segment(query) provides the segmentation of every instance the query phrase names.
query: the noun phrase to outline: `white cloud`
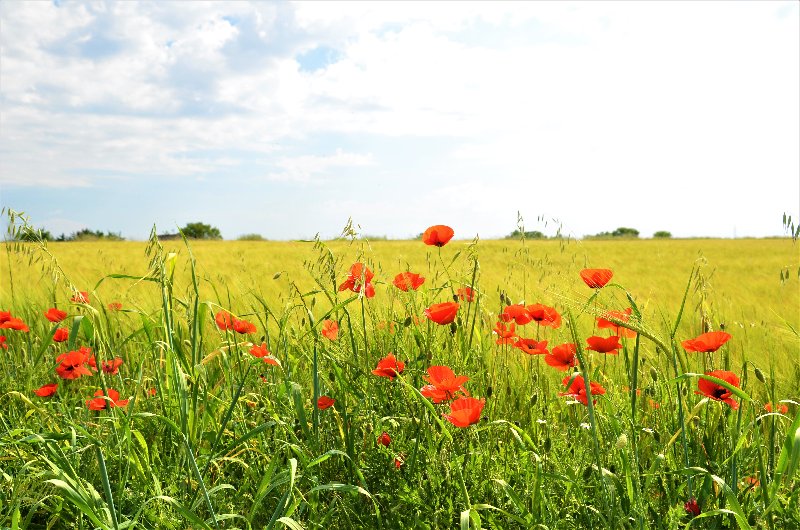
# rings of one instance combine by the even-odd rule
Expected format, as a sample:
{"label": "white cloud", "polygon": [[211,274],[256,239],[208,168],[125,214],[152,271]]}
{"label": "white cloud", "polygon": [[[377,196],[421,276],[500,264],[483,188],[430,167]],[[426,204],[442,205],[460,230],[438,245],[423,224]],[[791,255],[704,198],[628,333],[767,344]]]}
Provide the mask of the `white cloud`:
{"label": "white cloud", "polygon": [[330,174],[331,169],[360,167],[372,165],[373,161],[371,153],[366,155],[346,152],[338,148],[333,155],[309,155],[293,157],[283,157],[277,160],[275,164],[281,170],[267,174],[268,180],[307,182],[318,179]]}

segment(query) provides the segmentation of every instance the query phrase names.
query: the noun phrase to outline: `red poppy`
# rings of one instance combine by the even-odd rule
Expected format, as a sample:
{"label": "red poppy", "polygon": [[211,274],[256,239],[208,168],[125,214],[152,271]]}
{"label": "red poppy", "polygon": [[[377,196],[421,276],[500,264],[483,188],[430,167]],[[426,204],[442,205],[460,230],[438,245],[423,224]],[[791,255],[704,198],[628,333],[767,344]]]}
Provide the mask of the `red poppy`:
{"label": "red poppy", "polygon": [[387,432],[383,431],[381,434],[377,439],[377,444],[387,447],[391,444],[391,439]]}
{"label": "red poppy", "polygon": [[277,358],[273,357],[267,349],[265,341],[261,346],[253,345],[249,351],[250,354],[257,358],[261,359],[266,363],[275,366],[280,366],[280,363]]}
{"label": "red poppy", "polygon": [[[775,411],[782,414],[786,414],[788,411],[788,406],[785,404],[779,404],[775,407]],[[764,407],[764,409],[768,412],[773,412],[773,407],[772,403],[766,403]]]}
{"label": "red poppy", "polygon": [[394,464],[396,469],[400,469],[404,462],[400,457],[396,457],[394,461]]}
{"label": "red poppy", "polygon": [[56,358],[56,362],[60,363],[55,372],[63,379],[76,379],[84,375],[92,375],[92,371],[86,366],[90,364],[89,348],[81,348],[80,350],[67,352],[60,355]]}
{"label": "red poppy", "polygon": [[731,335],[726,332],[720,331],[715,331],[702,334],[695,338],[687,340],[682,342],[684,349],[691,352],[697,352],[708,353],[717,351],[720,347],[730,339]]}
{"label": "red poppy", "polygon": [[[704,395],[715,400],[725,402],[735,410],[739,408],[739,404],[732,397],[734,394],[727,388],[712,381],[700,376],[698,383],[698,390],[695,394]],[[732,372],[721,370],[715,370],[704,374],[722,380],[739,389],[739,378]]]}
{"label": "red poppy", "polygon": [[474,301],[475,295],[475,291],[470,287],[464,287],[457,290],[457,295],[460,300],[468,302],[468,303]]}
{"label": "red poppy", "polygon": [[69,339],[69,330],[66,328],[58,328],[54,333],[52,341],[57,342],[63,342]]}
{"label": "red poppy", "polygon": [[544,359],[547,364],[561,371],[566,371],[569,367],[577,366],[577,359],[576,354],[577,348],[575,344],[571,343],[565,343],[553,348],[549,354],[545,355]]}
{"label": "red poppy", "polygon": [[108,309],[112,311],[117,311],[121,310],[123,306],[121,302],[116,301],[108,304]]}
{"label": "red poppy", "polygon": [[157,389],[154,387],[152,388],[150,388],[147,393],[151,397],[155,397],[157,393]]}
{"label": "red poppy", "polygon": [[242,334],[247,334],[256,333],[257,330],[254,324],[245,320],[233,319],[233,328],[237,333]]}
{"label": "red poppy", "polygon": [[535,339],[521,338],[513,345],[528,355],[547,355],[548,353],[547,346],[548,342],[547,340],[541,341],[536,341]]}
{"label": "red poppy", "polygon": [[403,372],[405,364],[401,361],[398,361],[393,354],[389,354],[378,362],[376,369],[372,370],[372,374],[382,377],[386,377],[392,380],[398,375]]}
{"label": "red poppy", "polygon": [[423,242],[427,245],[441,247],[448,243],[454,235],[454,231],[451,227],[444,225],[435,225],[426,229],[422,237]]}
{"label": "red poppy", "polygon": [[317,401],[317,408],[320,410],[324,410],[334,405],[335,399],[328,396],[320,396]]}
{"label": "red poppy", "polygon": [[537,303],[537,304],[528,305],[527,310],[533,321],[537,321],[537,324],[555,329],[561,326],[562,321],[561,316],[554,308]]}
{"label": "red poppy", "polygon": [[485,400],[471,397],[462,397],[450,403],[451,410],[451,414],[441,414],[444,418],[457,427],[464,428],[476,423],[480,420],[481,414],[485,404]]}
{"label": "red poppy", "polygon": [[86,401],[87,406],[90,410],[99,411],[108,408],[123,407],[127,406],[129,400],[120,400],[119,392],[109,387],[107,397],[105,397],[102,389],[98,390],[94,395],[94,398]]}
{"label": "red poppy", "polygon": [[624,312],[618,311],[606,311],[603,316],[597,318],[597,322],[598,328],[605,329],[610,329],[613,335],[617,335],[621,338],[632,338],[636,336],[636,332],[612,322],[610,319],[614,319],[621,322],[628,322],[632,312],[632,308],[627,308]]}
{"label": "red poppy", "polygon": [[218,328],[223,331],[233,329],[233,316],[229,312],[225,311],[218,311],[215,316],[215,321]]}
{"label": "red poppy", "polygon": [[0,329],[10,329],[25,332],[29,332],[29,328],[20,318],[12,317],[0,324]]}
{"label": "red poppy", "polygon": [[69,300],[73,302],[80,303],[89,304],[89,297],[88,292],[84,291],[79,291]]}
{"label": "red poppy", "polygon": [[496,343],[504,345],[507,344],[514,344],[514,337],[516,337],[515,327],[514,323],[507,324],[499,320],[493,330],[498,336]]}
{"label": "red poppy", "polygon": [[610,281],[613,276],[613,272],[608,269],[583,269],[579,274],[588,287],[598,289],[603,287]]}
{"label": "red poppy", "polygon": [[459,308],[459,304],[455,302],[443,302],[445,303],[434,304],[424,310],[424,314],[432,321],[440,325],[444,325],[452,323],[455,319]]}
{"label": "red poppy", "polygon": [[0,324],[2,324],[6,322],[12,318],[11,313],[6,311],[0,311]]}
{"label": "red poppy", "polygon": [[687,514],[695,517],[700,515],[701,510],[697,501],[693,496],[689,501],[684,504],[684,509]]}
{"label": "red poppy", "polygon": [[322,322],[321,334],[329,340],[334,341],[338,338],[339,328],[337,321],[327,319]]}
{"label": "red poppy", "polygon": [[375,293],[374,287],[371,281],[374,275],[370,269],[358,261],[351,266],[347,279],[338,288],[339,291],[350,290],[356,293],[361,292],[363,286],[363,291],[366,298],[370,298],[374,297]]}
{"label": "red poppy", "polygon": [[525,306],[518,304],[513,304],[504,308],[503,312],[500,316],[501,319],[506,322],[514,321],[518,325],[524,325],[532,321],[533,318]]}
{"label": "red poppy", "polygon": [[7,339],[5,336],[1,335],[0,336],[0,347],[7,350],[8,348],[8,344],[6,343]]}
{"label": "red poppy", "polygon": [[655,401],[651,399],[648,399],[648,403],[651,408],[655,409],[659,409],[660,407],[660,403]]}
{"label": "red poppy", "polygon": [[119,368],[123,363],[123,360],[120,358],[115,358],[115,359],[102,362],[102,368],[103,372],[109,374],[114,375],[118,374]]}
{"label": "red poppy", "polygon": [[57,384],[53,383],[54,384],[48,384],[44,385],[37,389],[33,391],[37,396],[42,397],[50,397],[54,395],[57,390]]}
{"label": "red poppy", "polygon": [[396,275],[392,283],[399,289],[406,292],[410,290],[416,290],[425,282],[425,278],[416,273],[407,272],[403,272]]}
{"label": "red poppy", "polygon": [[463,384],[470,379],[466,376],[456,376],[452,369],[446,366],[432,366],[428,368],[428,376],[423,376],[424,380],[429,383],[420,389],[420,393],[424,396],[429,398],[436,404],[451,400],[459,393],[468,395],[467,391],[463,388]]}
{"label": "red poppy", "polygon": [[601,353],[605,353],[615,355],[619,354],[618,350],[623,347],[619,342],[619,336],[611,336],[607,338],[596,336],[592,336],[587,339],[588,347],[587,349]]}
{"label": "red poppy", "polygon": [[60,310],[56,308],[51,308],[43,314],[50,322],[55,323],[61,322],[63,320],[67,317],[67,312]]}
{"label": "red poppy", "polygon": [[[575,376],[570,385],[571,374],[562,379],[562,385],[570,384],[566,392],[559,393],[559,396],[568,396],[588,406],[588,399],[586,393],[584,378],[580,375]],[[592,396],[605,394],[606,390],[598,383],[592,382],[590,380],[590,391]],[[596,403],[596,399],[593,399],[593,404]]]}

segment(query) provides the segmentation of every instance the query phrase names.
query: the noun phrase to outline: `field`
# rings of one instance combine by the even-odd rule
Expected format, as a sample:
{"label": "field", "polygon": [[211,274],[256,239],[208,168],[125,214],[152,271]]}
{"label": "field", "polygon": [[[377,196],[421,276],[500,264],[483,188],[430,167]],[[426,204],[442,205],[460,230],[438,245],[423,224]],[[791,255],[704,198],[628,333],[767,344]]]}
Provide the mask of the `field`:
{"label": "field", "polygon": [[[451,241],[440,247],[417,241],[355,241],[326,242],[154,242],[8,244],[0,261],[0,309],[27,325],[29,332],[3,324],[7,349],[0,363],[0,528],[636,528],[799,528],[800,403],[800,247],[789,239],[748,240],[506,241]],[[591,289],[580,273],[585,269],[611,269],[614,278]],[[423,284],[403,291],[392,280],[406,270],[424,276]],[[702,347],[684,342],[708,332],[723,343]],[[53,306],[67,312],[65,320],[53,323],[44,313]],[[556,309],[559,322],[533,310],[537,303]],[[597,344],[618,336],[619,347],[606,354]],[[33,392],[57,382],[55,394],[43,398]]]}

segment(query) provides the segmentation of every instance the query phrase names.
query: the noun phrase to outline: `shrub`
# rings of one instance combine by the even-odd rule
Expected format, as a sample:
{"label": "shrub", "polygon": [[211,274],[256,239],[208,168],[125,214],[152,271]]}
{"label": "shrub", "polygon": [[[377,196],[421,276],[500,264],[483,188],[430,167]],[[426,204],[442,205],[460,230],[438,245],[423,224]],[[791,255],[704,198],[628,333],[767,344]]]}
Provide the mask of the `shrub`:
{"label": "shrub", "polygon": [[667,231],[658,231],[653,234],[653,238],[657,238],[661,239],[662,238],[667,239],[672,237],[672,236],[671,232]]}

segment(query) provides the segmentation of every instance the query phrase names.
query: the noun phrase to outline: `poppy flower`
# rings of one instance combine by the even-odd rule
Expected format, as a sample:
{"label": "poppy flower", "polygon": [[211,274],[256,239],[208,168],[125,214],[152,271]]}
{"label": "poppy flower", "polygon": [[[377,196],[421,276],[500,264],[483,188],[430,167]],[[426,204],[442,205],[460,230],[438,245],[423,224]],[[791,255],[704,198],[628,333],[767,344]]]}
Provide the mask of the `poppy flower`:
{"label": "poppy flower", "polygon": [[242,334],[247,334],[256,333],[257,330],[255,325],[248,321],[244,320],[234,319],[233,324],[233,328],[237,333]]}
{"label": "poppy flower", "polygon": [[708,353],[717,351],[720,347],[730,339],[731,335],[726,332],[720,331],[715,331],[702,334],[695,338],[687,340],[682,342],[684,349],[690,352],[695,352]]}
{"label": "poppy flower", "polygon": [[[570,384],[566,392],[559,393],[559,396],[568,396],[588,406],[588,399],[586,393],[584,378],[580,375],[575,376],[573,380],[571,375],[567,375],[562,381],[562,385]],[[598,383],[592,382],[590,380],[590,391],[592,396],[605,394],[606,390]],[[596,399],[593,399],[593,404],[596,403]],[[570,378],[573,381],[570,383]]]}
{"label": "poppy flower", "polygon": [[610,281],[613,276],[613,272],[608,269],[584,269],[580,272],[580,276],[588,287],[598,289],[603,287]]}
{"label": "poppy flower", "polygon": [[701,510],[697,501],[693,496],[691,499],[684,504],[684,509],[687,514],[695,517],[700,515]]}
{"label": "poppy flower", "polygon": [[603,316],[597,318],[597,327],[603,329],[610,329],[613,335],[617,335],[621,338],[633,338],[638,334],[634,331],[619,325],[609,319],[614,319],[621,322],[629,322],[632,311],[632,308],[627,308],[624,312],[618,311],[606,311]]}
{"label": "poppy flower", "polygon": [[387,432],[383,431],[381,434],[377,439],[377,444],[382,445],[387,448],[391,443],[391,439]]}
{"label": "poppy flower", "polygon": [[561,326],[562,321],[561,316],[554,308],[537,303],[537,304],[528,305],[526,309],[530,315],[533,321],[542,326],[546,326],[555,329]]}
{"label": "poppy flower", "polygon": [[471,397],[462,397],[450,403],[451,410],[450,414],[441,414],[444,418],[457,427],[464,428],[479,422],[483,408],[485,404],[485,400]]}
{"label": "poppy flower", "polygon": [[108,304],[108,309],[112,311],[117,311],[121,310],[123,306],[121,302],[116,301]]}
{"label": "poppy flower", "polygon": [[394,464],[396,469],[400,469],[404,462],[402,458],[398,457],[396,457],[394,461]]}
{"label": "poppy flower", "polygon": [[373,298],[375,294],[374,286],[371,282],[375,274],[367,267],[358,261],[351,266],[347,279],[338,288],[339,291],[349,290],[356,293],[360,293],[363,287],[364,296],[367,298]]}
{"label": "poppy flower", "polygon": [[89,296],[88,292],[84,291],[79,291],[69,300],[76,303],[80,303],[89,304]]}
{"label": "poppy flower", "polygon": [[[786,414],[788,411],[788,406],[785,404],[778,404],[774,411],[782,414]],[[764,406],[764,410],[765,410],[770,413],[773,412],[773,407],[772,403],[766,403]]]}
{"label": "poppy flower", "polygon": [[7,350],[8,348],[7,339],[5,336],[1,335],[0,336],[0,348],[6,349]]}
{"label": "poppy flower", "polygon": [[66,352],[60,355],[56,358],[56,362],[60,363],[55,372],[63,379],[76,379],[84,375],[93,375],[92,371],[86,366],[90,364],[89,348]]}
{"label": "poppy flower", "polygon": [[265,341],[261,346],[254,345],[250,348],[249,353],[255,357],[262,359],[266,363],[275,366],[280,366],[280,362],[274,357],[270,353],[267,349]]}
{"label": "poppy flower", "polygon": [[115,358],[115,359],[102,362],[102,368],[103,372],[112,375],[118,374],[119,368],[123,363],[123,360],[120,358]]}
{"label": "poppy flower", "polygon": [[60,310],[56,308],[51,308],[43,314],[50,322],[55,323],[61,322],[63,320],[67,317],[67,312]]}
{"label": "poppy flower", "polygon": [[392,283],[399,289],[406,292],[410,290],[416,291],[424,282],[425,278],[416,273],[407,272],[403,272],[396,275]]}
{"label": "poppy flower", "polygon": [[468,302],[468,303],[474,301],[475,295],[475,291],[470,287],[464,287],[457,290],[457,295],[460,300]]}
{"label": "poppy flower", "polygon": [[607,338],[596,336],[592,336],[587,339],[588,346],[588,350],[615,355],[619,354],[618,350],[623,346],[619,342],[619,336],[611,336]]}
{"label": "poppy flower", "polygon": [[127,406],[129,400],[120,400],[119,392],[109,387],[107,397],[106,399],[102,389],[98,390],[94,395],[94,398],[86,401],[87,406],[90,410],[99,411],[108,408],[123,407]]}
{"label": "poppy flower", "polygon": [[372,374],[382,377],[386,377],[392,380],[398,375],[403,372],[405,364],[401,361],[398,361],[393,354],[389,354],[378,362],[376,369],[372,370]]}
{"label": "poppy flower", "polygon": [[328,396],[322,396],[318,397],[317,404],[317,408],[320,410],[324,410],[334,405],[335,399]]}
{"label": "poppy flower", "polygon": [[10,329],[25,332],[30,332],[29,327],[20,319],[15,317],[11,317],[0,325],[0,329]]}
{"label": "poppy flower", "polygon": [[218,328],[223,331],[233,329],[233,323],[234,319],[230,313],[226,311],[218,311],[215,316],[215,321]]}
{"label": "poppy flower", "polygon": [[147,394],[151,397],[155,397],[157,394],[157,390],[155,387],[148,389]]}
{"label": "poppy flower", "polygon": [[337,321],[327,319],[322,322],[321,334],[329,340],[334,342],[338,337],[339,327]]}
{"label": "poppy flower", "polygon": [[528,355],[547,355],[548,353],[547,346],[548,342],[547,340],[541,341],[536,341],[535,339],[521,338],[513,345]]}
{"label": "poppy flower", "polygon": [[58,384],[52,383],[54,384],[48,384],[44,385],[37,389],[33,391],[36,396],[43,397],[51,397],[56,393]]}
{"label": "poppy flower", "polygon": [[518,325],[523,325],[527,324],[533,320],[533,318],[525,306],[518,304],[513,304],[504,308],[503,312],[500,316],[501,319],[506,322],[514,321]]}
{"label": "poppy flower", "polygon": [[63,342],[69,339],[69,330],[66,328],[58,328],[54,333],[52,340],[55,342]]}
{"label": "poppy flower", "polygon": [[515,323],[511,323],[507,324],[499,320],[493,330],[494,333],[498,335],[497,344],[505,345],[508,344],[514,344],[514,337],[516,337],[515,327]]}
{"label": "poppy flower", "polygon": [[456,376],[452,369],[446,366],[432,366],[428,368],[428,376],[423,376],[424,380],[429,383],[420,389],[420,393],[424,396],[429,398],[435,403],[441,403],[453,399],[456,394],[460,393],[468,395],[467,391],[463,388],[463,384],[470,379],[466,376]]}
{"label": "poppy flower", "polygon": [[[732,397],[734,394],[727,388],[700,376],[698,383],[698,391],[695,391],[695,394],[704,395],[715,400],[725,402],[735,410],[739,408],[739,404]],[[725,381],[734,387],[739,388],[739,378],[732,372],[721,370],[714,370],[705,374]]]}
{"label": "poppy flower", "polygon": [[0,324],[2,324],[6,322],[12,318],[11,313],[6,311],[0,311]]}
{"label": "poppy flower", "polygon": [[577,349],[575,344],[571,343],[565,343],[553,348],[549,354],[545,355],[545,362],[549,365],[561,371],[566,371],[569,367],[577,366],[577,360],[576,353]]}
{"label": "poppy flower", "polygon": [[459,308],[459,304],[455,302],[443,302],[445,303],[434,304],[424,310],[424,314],[432,321],[440,325],[446,325],[451,323],[455,320]]}
{"label": "poppy flower", "polygon": [[655,401],[652,399],[648,399],[648,403],[651,408],[655,409],[659,409],[660,407],[660,403]]}
{"label": "poppy flower", "polygon": [[444,225],[435,225],[426,229],[422,237],[422,241],[427,245],[441,247],[448,243],[454,235],[454,231],[451,227]]}

